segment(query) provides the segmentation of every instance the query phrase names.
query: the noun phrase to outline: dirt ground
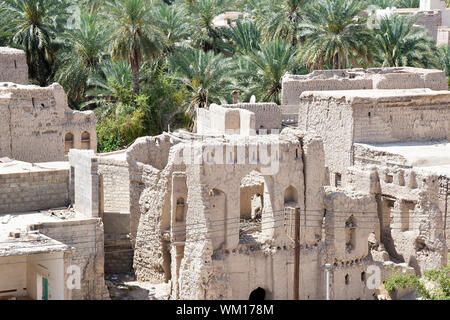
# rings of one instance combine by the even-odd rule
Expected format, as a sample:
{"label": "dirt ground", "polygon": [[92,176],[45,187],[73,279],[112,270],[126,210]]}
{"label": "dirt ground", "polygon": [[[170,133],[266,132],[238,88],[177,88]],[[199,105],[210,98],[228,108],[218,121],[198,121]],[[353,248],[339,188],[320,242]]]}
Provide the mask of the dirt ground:
{"label": "dirt ground", "polygon": [[109,274],[105,275],[106,283],[112,300],[168,300],[170,293],[170,283],[153,284],[146,282],[137,282],[133,273],[122,273],[120,274]]}

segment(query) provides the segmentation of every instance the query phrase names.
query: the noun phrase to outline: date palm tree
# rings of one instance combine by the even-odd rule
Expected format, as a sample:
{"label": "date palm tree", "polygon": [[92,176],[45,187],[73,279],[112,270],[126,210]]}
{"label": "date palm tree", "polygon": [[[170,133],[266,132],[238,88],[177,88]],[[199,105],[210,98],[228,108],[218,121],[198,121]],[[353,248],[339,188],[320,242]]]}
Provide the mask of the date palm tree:
{"label": "date palm tree", "polygon": [[240,76],[242,88],[247,88],[246,92],[247,98],[251,95],[255,95],[261,101],[280,103],[280,97],[282,85],[282,77],[287,72],[292,72],[298,67],[297,56],[297,51],[296,47],[292,47],[291,43],[282,39],[272,40],[261,46],[261,50],[255,51],[244,57],[246,63],[242,63],[242,67]]}
{"label": "date palm tree", "polygon": [[175,79],[184,84],[190,96],[189,98],[187,112],[192,114],[196,107],[202,108],[207,106],[212,103],[223,103],[230,100],[232,91],[235,89],[234,80],[232,76],[233,72],[233,64],[231,59],[225,57],[221,54],[216,55],[211,51],[205,52],[199,49],[191,49],[183,52],[180,52],[171,57],[170,61],[171,69],[175,71]]}
{"label": "date palm tree", "polygon": [[254,14],[256,23],[261,28],[264,40],[284,39],[290,42],[293,47],[299,42],[299,25],[303,18],[305,7],[311,2],[307,0],[283,0],[279,1],[265,0],[261,1],[255,5]]}
{"label": "date palm tree", "polygon": [[228,3],[224,0],[197,0],[195,1],[187,1],[186,8],[190,16],[191,24],[193,28],[192,40],[194,41],[194,46],[202,48],[204,51],[208,51],[212,50],[216,53],[222,53],[229,54],[230,49],[226,42],[223,41],[224,36],[222,28],[218,27],[214,25],[214,18],[227,10],[225,5]]}
{"label": "date palm tree", "polygon": [[62,22],[66,13],[67,2],[63,1],[27,0],[4,0],[4,8],[2,11],[7,13],[13,34],[12,43],[24,49],[26,53],[28,63],[31,76],[37,79],[40,86],[46,86],[49,79],[52,75],[55,58],[55,45],[54,41],[56,36],[56,29],[62,30]]}
{"label": "date palm tree", "polygon": [[109,18],[114,25],[113,29],[115,30],[112,36],[113,45],[112,46],[112,56],[114,60],[125,59],[129,61],[132,70],[133,84],[133,90],[138,95],[140,88],[140,79],[139,72],[141,64],[145,58],[151,59],[159,56],[163,49],[161,37],[153,24],[149,21],[152,14],[152,9],[151,2],[147,0],[114,0],[107,3]]}
{"label": "date palm tree", "polygon": [[381,50],[378,56],[379,63],[383,66],[388,67],[410,66],[417,67],[433,67],[437,66],[438,62],[435,54],[436,50],[434,42],[427,34],[426,30],[421,27],[415,26],[417,18],[405,16],[394,15],[390,17],[382,17],[379,22],[379,28],[375,30],[377,47]]}
{"label": "date palm tree", "polygon": [[171,53],[175,51],[177,47],[185,47],[188,40],[192,34],[193,30],[193,27],[189,20],[188,13],[184,6],[166,5],[160,5],[162,6],[155,7],[152,16],[152,22],[163,37],[164,44],[167,52]]}
{"label": "date palm tree", "polygon": [[301,34],[306,39],[302,46],[300,60],[307,65],[311,69],[317,68],[321,69],[325,66],[331,65],[334,69],[346,68],[351,66],[355,67],[360,65],[359,60],[363,60],[365,64],[369,64],[373,61],[375,49],[372,33],[367,26],[366,17],[363,13],[365,6],[364,2],[348,0],[319,0],[309,7],[306,13],[304,22],[300,24]]}
{"label": "date palm tree", "polygon": [[87,83],[89,76],[96,73],[103,59],[105,49],[107,45],[108,37],[105,26],[100,22],[98,16],[95,14],[82,13],[79,27],[73,30],[68,30],[62,37],[65,43],[70,43],[69,51],[63,51],[60,58],[61,62],[60,67],[56,75],[57,80],[65,89],[72,104],[76,106],[84,99],[84,95],[87,88]]}
{"label": "date palm tree", "polygon": [[247,55],[251,53],[256,50],[260,50],[261,41],[262,37],[260,31],[252,21],[246,21],[242,22],[238,20],[235,25],[233,25],[225,31],[225,35],[230,39],[237,53],[244,55]]}

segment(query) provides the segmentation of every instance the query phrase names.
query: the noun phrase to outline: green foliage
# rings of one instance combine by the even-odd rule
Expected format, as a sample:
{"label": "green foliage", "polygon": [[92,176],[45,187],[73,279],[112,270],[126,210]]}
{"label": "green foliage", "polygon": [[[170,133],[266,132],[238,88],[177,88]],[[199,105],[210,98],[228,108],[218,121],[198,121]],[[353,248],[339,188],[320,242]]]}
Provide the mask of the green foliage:
{"label": "green foliage", "polygon": [[2,10],[8,17],[8,22],[11,26],[11,31],[13,35],[11,43],[25,50],[30,73],[31,77],[35,78],[40,86],[46,86],[54,73],[54,67],[56,44],[54,40],[56,31],[63,29],[62,24],[66,15],[67,2],[63,1],[27,0],[4,0],[4,6]]}
{"label": "green foliage", "polygon": [[414,26],[418,18],[396,15],[392,15],[394,16],[381,18],[379,28],[375,30],[377,47],[381,50],[377,59],[383,67],[389,67],[410,66],[415,67],[430,68],[438,66],[438,60],[435,53],[436,49],[433,39],[429,38],[425,29],[421,27]]}
{"label": "green foliage", "polygon": [[243,65],[243,71],[241,71],[244,81],[240,86],[247,89],[247,96],[252,95],[258,96],[261,101],[281,103],[281,90],[282,86],[281,82],[283,75],[287,72],[291,72],[295,69],[297,64],[296,48],[292,47],[290,43],[284,40],[269,41],[257,51],[252,51],[245,59],[247,63]]}
{"label": "green foliage", "polygon": [[132,144],[135,139],[145,134],[145,114],[140,108],[129,114],[111,115],[101,120],[98,124],[97,129],[98,151],[101,152],[109,152],[122,149]]}
{"label": "green foliage", "polygon": [[203,50],[191,49],[176,54],[170,57],[170,68],[175,71],[175,78],[179,83],[184,85],[189,94],[189,111],[192,113],[195,107],[205,107],[212,103],[219,103],[226,102],[230,97],[232,91],[236,88],[232,75],[234,67],[232,59],[227,58],[220,54],[216,55],[211,51],[205,53]]}
{"label": "green foliage", "polygon": [[361,14],[365,7],[364,3],[358,1],[346,0],[319,0],[312,5],[307,11],[304,22],[300,24],[301,31],[301,35],[306,39],[301,48],[300,61],[305,64],[311,69],[321,69],[330,65],[335,69],[350,67],[359,67],[358,58],[362,59],[368,66],[373,61],[376,50],[371,31],[367,27],[366,16]]}
{"label": "green foliage", "polygon": [[154,58],[158,56],[162,49],[162,40],[159,32],[149,20],[152,14],[152,9],[151,2],[146,0],[116,0],[107,2],[109,11],[108,15],[112,22],[114,31],[112,37],[113,43],[112,56],[114,60],[125,59],[129,61],[132,70],[133,84],[133,89],[136,94],[139,94],[140,85],[139,72],[142,60],[145,58]]}
{"label": "green foliage", "polygon": [[81,103],[85,100],[85,93],[88,87],[88,79],[96,72],[104,57],[104,51],[107,45],[108,34],[103,24],[100,23],[97,14],[82,13],[80,26],[73,30],[67,30],[62,36],[64,42],[70,44],[68,50],[60,53],[60,67],[56,75],[56,80],[67,89],[66,92],[72,105],[76,108]]}
{"label": "green foliage", "polygon": [[441,69],[445,71],[447,77],[450,77],[450,46],[443,46],[438,48],[438,56],[440,67]]}
{"label": "green foliage", "polygon": [[[440,270],[429,270],[424,272],[422,279],[414,274],[409,274],[405,275],[398,271],[394,271],[391,277],[385,280],[384,283],[385,288],[388,292],[392,292],[397,289],[405,289],[409,288],[417,290],[418,294],[424,299],[429,300],[450,300],[450,265]],[[428,282],[428,287],[424,284]]]}

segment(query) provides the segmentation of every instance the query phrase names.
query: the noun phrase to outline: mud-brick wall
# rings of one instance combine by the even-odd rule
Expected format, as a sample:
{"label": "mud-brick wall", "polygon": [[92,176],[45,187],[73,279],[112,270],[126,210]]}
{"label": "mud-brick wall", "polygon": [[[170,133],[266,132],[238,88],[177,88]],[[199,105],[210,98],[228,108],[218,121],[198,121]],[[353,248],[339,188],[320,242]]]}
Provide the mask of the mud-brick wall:
{"label": "mud-brick wall", "polygon": [[60,207],[68,205],[69,201],[69,170],[55,170],[53,171],[45,171],[17,173],[4,174],[0,175],[0,213],[6,213],[21,212],[45,209]]}
{"label": "mud-brick wall", "polygon": [[100,218],[90,218],[90,219],[43,223],[29,226],[29,230],[37,230],[45,235],[61,242],[74,248],[72,259],[72,265],[78,266],[81,272],[80,289],[72,289],[72,300],[110,300],[109,293],[104,280],[104,231],[103,224]]}

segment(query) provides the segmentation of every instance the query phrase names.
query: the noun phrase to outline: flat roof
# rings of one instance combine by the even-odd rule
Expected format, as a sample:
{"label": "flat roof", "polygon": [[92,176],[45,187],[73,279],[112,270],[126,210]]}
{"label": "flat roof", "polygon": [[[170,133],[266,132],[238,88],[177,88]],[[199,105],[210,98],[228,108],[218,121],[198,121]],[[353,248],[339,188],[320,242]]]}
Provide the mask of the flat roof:
{"label": "flat roof", "polygon": [[332,98],[340,100],[341,99],[345,99],[351,101],[357,99],[375,99],[373,100],[381,99],[385,100],[390,98],[409,97],[450,97],[450,91],[437,91],[425,88],[421,88],[419,89],[394,89],[390,90],[384,89],[358,90],[343,90],[321,91],[306,91],[302,93],[300,97],[303,98],[312,97],[326,99]]}
{"label": "flat roof", "polygon": [[7,162],[0,162],[0,175],[5,174],[25,173],[36,172],[52,171],[59,170],[69,170],[70,166],[69,162],[65,161],[50,162],[38,163],[30,163],[21,161],[14,160]]}
{"label": "flat roof", "polygon": [[[67,251],[70,247],[58,241],[36,232],[28,232],[26,228],[30,225],[49,222],[58,222],[70,220],[75,220],[84,218],[69,209],[62,208],[60,209],[53,209],[23,213],[0,214],[0,257],[5,256],[12,256],[54,252]],[[9,237],[10,233],[19,233],[21,237],[17,238]]]}
{"label": "flat roof", "polygon": [[391,154],[399,155],[405,159],[409,165],[416,167],[427,168],[430,170],[441,170],[450,171],[450,143],[445,140],[440,141],[418,142],[385,143],[379,144],[354,143],[355,145],[359,145],[369,150],[374,151]]}

